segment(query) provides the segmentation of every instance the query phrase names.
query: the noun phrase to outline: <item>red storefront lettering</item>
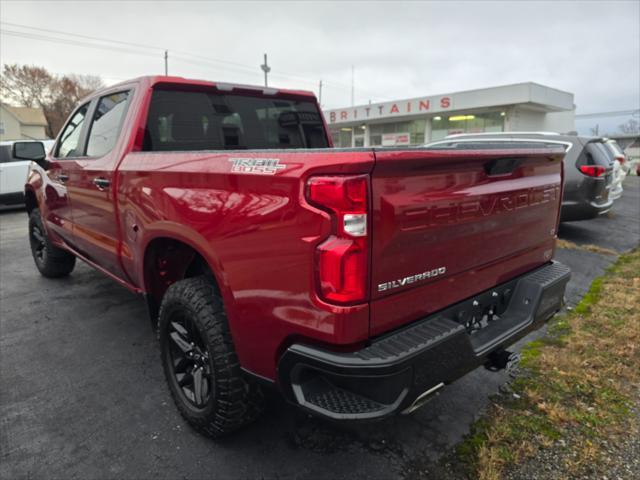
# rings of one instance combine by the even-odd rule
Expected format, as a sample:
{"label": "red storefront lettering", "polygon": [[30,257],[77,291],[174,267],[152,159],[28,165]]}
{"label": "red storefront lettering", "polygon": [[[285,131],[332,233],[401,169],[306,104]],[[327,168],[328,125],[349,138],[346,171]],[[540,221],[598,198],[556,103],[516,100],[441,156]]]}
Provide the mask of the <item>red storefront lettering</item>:
{"label": "red storefront lettering", "polygon": [[336,121],[336,112],[332,112],[334,111],[330,112],[330,122],[332,122],[332,123]]}
{"label": "red storefront lettering", "polygon": [[390,113],[399,113],[399,110],[397,105],[395,104],[393,104],[391,108]]}
{"label": "red storefront lettering", "polygon": [[450,106],[450,98],[448,97],[443,97],[440,102],[441,109],[442,108],[449,108]]}
{"label": "red storefront lettering", "polygon": [[411,102],[408,102],[407,105],[407,110],[406,108],[407,113],[411,112]]}
{"label": "red storefront lettering", "polygon": [[341,111],[340,114],[340,119],[343,120],[347,120],[347,112],[345,111]]}
{"label": "red storefront lettering", "polygon": [[430,108],[430,101],[428,100],[424,101],[420,101],[419,104],[419,109],[420,111],[425,110],[429,110]]}

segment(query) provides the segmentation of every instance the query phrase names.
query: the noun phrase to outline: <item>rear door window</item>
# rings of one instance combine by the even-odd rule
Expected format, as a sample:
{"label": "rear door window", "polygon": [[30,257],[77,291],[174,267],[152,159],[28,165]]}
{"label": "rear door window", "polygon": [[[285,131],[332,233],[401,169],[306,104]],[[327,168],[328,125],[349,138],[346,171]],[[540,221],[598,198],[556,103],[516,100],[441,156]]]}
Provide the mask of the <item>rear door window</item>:
{"label": "rear door window", "polygon": [[326,148],[328,144],[322,119],[315,102],[304,100],[272,98],[204,92],[191,92],[156,89],[153,93],[146,126],[144,146],[144,151],[253,149]]}
{"label": "rear door window", "polygon": [[87,145],[87,156],[94,157],[99,157],[105,155],[113,149],[117,140],[126,109],[129,92],[120,92],[101,97],[94,113]]}

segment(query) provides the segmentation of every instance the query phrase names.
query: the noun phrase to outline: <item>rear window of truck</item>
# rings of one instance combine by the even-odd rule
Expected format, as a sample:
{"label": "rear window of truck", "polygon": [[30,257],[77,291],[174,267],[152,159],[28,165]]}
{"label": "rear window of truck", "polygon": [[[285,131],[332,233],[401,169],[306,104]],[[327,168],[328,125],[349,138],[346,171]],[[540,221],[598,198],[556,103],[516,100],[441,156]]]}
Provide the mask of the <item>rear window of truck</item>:
{"label": "rear window of truck", "polygon": [[153,93],[148,115],[143,150],[150,151],[228,150],[247,149],[327,148],[328,144],[322,119],[314,101],[271,98],[215,93],[156,89]]}

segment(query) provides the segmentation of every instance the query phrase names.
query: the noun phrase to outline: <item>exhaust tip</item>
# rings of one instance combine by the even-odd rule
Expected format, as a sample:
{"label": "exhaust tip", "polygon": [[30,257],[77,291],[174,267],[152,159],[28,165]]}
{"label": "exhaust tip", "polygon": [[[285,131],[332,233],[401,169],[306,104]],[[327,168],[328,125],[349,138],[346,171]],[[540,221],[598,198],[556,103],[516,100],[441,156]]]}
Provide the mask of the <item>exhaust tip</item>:
{"label": "exhaust tip", "polygon": [[423,406],[445,385],[442,382],[424,392],[415,399],[411,405],[401,412],[404,415],[410,414],[419,408]]}

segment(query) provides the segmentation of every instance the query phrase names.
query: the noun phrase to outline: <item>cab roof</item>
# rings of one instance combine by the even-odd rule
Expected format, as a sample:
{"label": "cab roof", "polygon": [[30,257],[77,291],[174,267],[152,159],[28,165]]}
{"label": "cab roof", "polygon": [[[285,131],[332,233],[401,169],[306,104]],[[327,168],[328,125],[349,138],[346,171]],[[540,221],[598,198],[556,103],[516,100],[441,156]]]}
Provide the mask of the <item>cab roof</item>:
{"label": "cab roof", "polygon": [[92,93],[89,97],[93,97],[103,93],[110,92],[117,88],[133,84],[140,84],[150,88],[160,85],[168,85],[215,88],[218,90],[230,92],[235,91],[239,91],[258,93],[268,96],[289,96],[306,97],[310,100],[315,100],[315,95],[312,91],[287,89],[223,82],[215,82],[197,79],[192,79],[176,76],[142,76],[121,82]]}

